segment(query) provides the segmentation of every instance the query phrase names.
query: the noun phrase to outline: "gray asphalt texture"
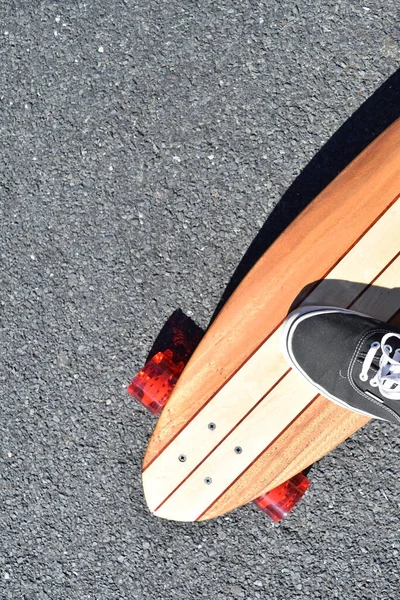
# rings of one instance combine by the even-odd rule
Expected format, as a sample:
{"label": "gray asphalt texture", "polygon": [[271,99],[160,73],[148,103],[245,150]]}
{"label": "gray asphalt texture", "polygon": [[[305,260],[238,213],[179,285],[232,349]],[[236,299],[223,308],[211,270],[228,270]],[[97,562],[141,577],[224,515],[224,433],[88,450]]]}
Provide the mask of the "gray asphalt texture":
{"label": "gray asphalt texture", "polygon": [[218,305],[287,222],[400,112],[399,10],[397,0],[208,1],[203,2],[110,0],[30,3],[0,0],[0,255],[1,259],[0,384],[0,600],[115,600],[245,600],[344,599],[395,600],[399,598],[399,428],[375,421],[313,467],[311,490],[295,512],[276,526],[251,504],[212,522],[177,525],[149,515],[141,489],[140,466],[155,420],[124,392],[131,378],[143,364],[164,322],[178,307],[206,328]]}

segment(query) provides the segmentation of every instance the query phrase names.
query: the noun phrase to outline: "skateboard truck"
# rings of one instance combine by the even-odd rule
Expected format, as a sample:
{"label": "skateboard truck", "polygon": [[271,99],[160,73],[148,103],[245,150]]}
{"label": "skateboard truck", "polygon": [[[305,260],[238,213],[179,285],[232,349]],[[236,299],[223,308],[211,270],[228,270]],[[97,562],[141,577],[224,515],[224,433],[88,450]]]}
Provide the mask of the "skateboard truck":
{"label": "skateboard truck", "polygon": [[[155,416],[159,416],[170,396],[185,366],[204,333],[191,319],[178,310],[169,320],[160,335],[162,339],[154,344],[153,351],[159,347],[164,347],[151,357],[133,379],[126,391]],[[302,472],[291,478],[291,479],[253,500],[254,504],[262,510],[273,522],[277,523],[284,519],[296,506],[310,485],[310,481]],[[166,342],[170,347],[165,347]]]}

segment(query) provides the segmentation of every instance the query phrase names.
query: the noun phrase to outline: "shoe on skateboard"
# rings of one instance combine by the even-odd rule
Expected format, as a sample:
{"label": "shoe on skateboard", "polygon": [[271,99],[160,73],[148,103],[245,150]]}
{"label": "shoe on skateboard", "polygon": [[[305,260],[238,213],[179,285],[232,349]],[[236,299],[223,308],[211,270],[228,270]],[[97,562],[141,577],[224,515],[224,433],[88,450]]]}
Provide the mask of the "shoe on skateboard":
{"label": "shoe on skateboard", "polygon": [[316,306],[307,306],[293,311],[286,319],[283,330],[283,350],[289,364],[323,395],[337,404],[361,414],[400,424],[400,330],[388,324],[353,311],[339,308]]}

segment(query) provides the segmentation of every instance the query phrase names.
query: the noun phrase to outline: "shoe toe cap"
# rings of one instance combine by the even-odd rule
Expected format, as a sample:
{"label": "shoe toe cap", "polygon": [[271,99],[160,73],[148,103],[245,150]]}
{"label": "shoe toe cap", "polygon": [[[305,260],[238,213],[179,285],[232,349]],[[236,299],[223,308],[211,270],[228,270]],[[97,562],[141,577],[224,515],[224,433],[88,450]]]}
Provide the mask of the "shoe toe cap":
{"label": "shoe toe cap", "polygon": [[341,378],[347,378],[349,367],[357,350],[357,345],[364,332],[371,328],[371,321],[363,317],[354,318],[352,314],[326,311],[301,317],[294,323],[288,345],[288,350],[293,361],[307,377],[320,386],[330,390],[334,389],[336,381]]}

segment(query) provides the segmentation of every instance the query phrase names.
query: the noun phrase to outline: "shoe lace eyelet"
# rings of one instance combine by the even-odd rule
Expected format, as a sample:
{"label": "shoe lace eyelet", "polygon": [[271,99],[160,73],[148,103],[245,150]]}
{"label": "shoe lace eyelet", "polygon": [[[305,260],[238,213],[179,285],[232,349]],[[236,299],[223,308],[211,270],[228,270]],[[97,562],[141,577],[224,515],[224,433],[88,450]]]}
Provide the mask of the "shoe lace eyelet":
{"label": "shoe lace eyelet", "polygon": [[365,382],[366,381],[368,380],[368,375],[363,373],[360,373],[359,377],[361,381]]}
{"label": "shoe lace eyelet", "polygon": [[377,341],[376,341],[371,344],[371,348],[376,348],[380,347],[380,343]]}
{"label": "shoe lace eyelet", "polygon": [[378,387],[379,383],[378,382],[375,378],[372,378],[369,383],[373,387]]}
{"label": "shoe lace eyelet", "polygon": [[385,344],[384,348],[387,353],[389,354],[391,353],[393,349],[392,348],[389,344]]}

